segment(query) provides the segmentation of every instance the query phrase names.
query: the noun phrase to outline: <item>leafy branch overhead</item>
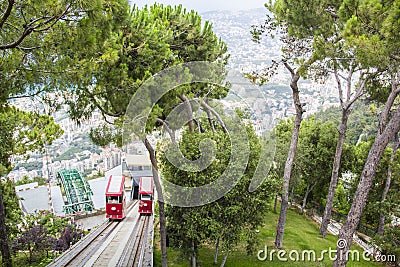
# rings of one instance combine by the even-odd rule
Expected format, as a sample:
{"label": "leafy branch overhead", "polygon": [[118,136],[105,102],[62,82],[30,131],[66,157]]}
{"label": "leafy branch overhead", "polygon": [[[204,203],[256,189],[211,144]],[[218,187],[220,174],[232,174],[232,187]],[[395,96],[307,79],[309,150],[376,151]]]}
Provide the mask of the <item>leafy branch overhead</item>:
{"label": "leafy branch overhead", "polygon": [[[0,1],[0,163],[0,177],[4,177],[13,167],[10,159],[12,155],[23,155],[28,151],[42,149],[45,145],[49,145],[62,134],[61,128],[55,124],[52,118],[43,113],[28,112],[17,109],[11,103],[16,99],[29,97],[41,98],[57,108],[62,89],[66,91],[69,96],[72,88],[70,80],[66,77],[77,79],[84,76],[81,70],[80,59],[85,55],[90,55],[89,51],[97,51],[99,40],[104,40],[114,29],[119,27],[128,13],[129,5],[127,1],[121,0],[56,1],[50,0],[20,1],[14,0]],[[20,211],[13,186],[8,186],[10,181],[1,182],[0,203],[0,240],[3,266],[12,266],[9,244],[10,238],[14,236],[16,232],[9,226],[16,226],[20,219]],[[12,214],[16,215],[11,219],[7,217]]]}
{"label": "leafy branch overhead", "polygon": [[[65,76],[70,84],[71,93],[66,96],[67,102],[71,108],[71,116],[78,120],[88,117],[95,110],[100,110],[106,121],[110,123],[116,134],[111,141],[118,141],[122,118],[126,115],[126,109],[132,97],[144,82],[164,69],[184,62],[201,61],[219,62],[225,65],[229,57],[225,43],[213,33],[211,23],[202,21],[200,15],[193,11],[188,11],[181,6],[171,7],[156,4],[139,9],[135,6],[125,21],[125,25],[113,31],[109,37],[99,44],[98,49],[80,56],[80,77],[66,72]],[[206,95],[211,98],[219,98],[227,93],[225,88],[214,87],[204,90],[204,85],[191,84],[179,87],[163,96],[152,110],[146,130],[151,131],[156,127],[163,126],[168,113],[181,103],[186,103],[190,98]],[[96,135],[101,129],[92,131],[93,140],[106,140]]]}
{"label": "leafy branch overhead", "polygon": [[[54,140],[62,135],[63,131],[53,120],[53,118],[46,115],[40,115],[33,112],[27,112],[19,110],[14,107],[0,107],[0,121],[1,127],[0,140],[2,144],[0,151],[0,166],[4,167],[9,171],[12,166],[11,165],[9,159],[11,155],[23,155],[28,151],[33,151],[37,149],[42,149],[46,145],[50,145]],[[7,174],[3,172],[1,175]]]}

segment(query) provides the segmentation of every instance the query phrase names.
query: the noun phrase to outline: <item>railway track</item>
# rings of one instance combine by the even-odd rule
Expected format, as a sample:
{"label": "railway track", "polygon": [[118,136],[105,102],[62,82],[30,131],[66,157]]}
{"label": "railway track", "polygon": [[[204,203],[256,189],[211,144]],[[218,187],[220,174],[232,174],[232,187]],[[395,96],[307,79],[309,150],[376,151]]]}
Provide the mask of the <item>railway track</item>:
{"label": "railway track", "polygon": [[134,202],[128,207],[127,216],[123,221],[107,221],[102,224],[92,233],[84,238],[64,253],[48,266],[56,266],[58,267],[67,266],[142,266],[143,262],[144,246],[140,245],[146,240],[150,216],[145,216],[141,217],[138,213],[134,212],[138,202]]}
{"label": "railway track", "polygon": [[126,245],[121,257],[120,258],[117,265],[118,267],[131,266],[135,266],[133,267],[139,266],[139,267],[143,265],[143,259],[145,246],[142,244],[145,244],[147,236],[147,232],[149,223],[149,216],[141,216],[137,221],[135,225],[134,229],[129,237],[128,243]]}

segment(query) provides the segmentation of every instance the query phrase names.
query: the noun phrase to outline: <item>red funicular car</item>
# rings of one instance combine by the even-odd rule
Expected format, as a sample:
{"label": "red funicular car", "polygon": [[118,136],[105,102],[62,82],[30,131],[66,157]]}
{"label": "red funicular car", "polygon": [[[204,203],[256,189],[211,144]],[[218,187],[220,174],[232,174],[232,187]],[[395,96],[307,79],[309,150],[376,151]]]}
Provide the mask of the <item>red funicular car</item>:
{"label": "red funicular car", "polygon": [[126,214],[126,202],[124,188],[125,179],[124,176],[119,176],[111,175],[109,178],[106,190],[106,218],[113,219],[121,219],[125,218]]}
{"label": "red funicular car", "polygon": [[151,177],[140,177],[139,190],[139,213],[142,215],[150,215],[152,214],[153,204],[153,178]]}

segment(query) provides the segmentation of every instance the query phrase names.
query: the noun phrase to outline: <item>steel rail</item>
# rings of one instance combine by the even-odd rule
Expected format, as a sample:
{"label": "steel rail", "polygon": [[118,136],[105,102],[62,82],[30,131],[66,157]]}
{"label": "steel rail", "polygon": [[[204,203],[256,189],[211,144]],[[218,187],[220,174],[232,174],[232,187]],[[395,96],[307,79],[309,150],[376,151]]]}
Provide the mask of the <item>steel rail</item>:
{"label": "steel rail", "polygon": [[[108,220],[103,223],[97,228],[96,228],[95,232],[88,235],[69,249],[69,251],[64,253],[47,266],[50,267],[55,266],[59,267],[68,266],[76,259],[81,256],[86,249],[95,242],[97,242],[96,246],[86,254],[84,259],[81,261],[79,266],[83,266],[100,247],[101,245],[109,236],[115,229],[118,225],[120,221],[112,221]],[[127,215],[138,203],[138,201],[134,201],[128,206],[127,211]],[[101,235],[105,233],[110,226],[112,226],[108,232],[99,240],[98,239]]]}
{"label": "steel rail", "polygon": [[136,223],[132,231],[128,240],[127,244],[124,249],[122,255],[119,260],[117,265],[118,267],[127,266],[133,266],[133,262],[137,261],[139,248],[140,246],[141,241],[143,238],[145,226],[147,224],[147,220],[144,216],[140,216],[136,222]]}

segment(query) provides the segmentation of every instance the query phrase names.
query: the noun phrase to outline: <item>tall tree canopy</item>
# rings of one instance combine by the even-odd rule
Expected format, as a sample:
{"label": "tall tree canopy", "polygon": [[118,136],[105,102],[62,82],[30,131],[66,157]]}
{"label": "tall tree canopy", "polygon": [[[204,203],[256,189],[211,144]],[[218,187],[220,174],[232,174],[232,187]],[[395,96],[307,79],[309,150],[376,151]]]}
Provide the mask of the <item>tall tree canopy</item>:
{"label": "tall tree canopy", "polygon": [[43,92],[56,90],[60,88],[62,74],[66,72],[72,72],[78,75],[79,71],[76,59],[90,51],[96,51],[98,39],[107,36],[115,25],[124,17],[128,7],[127,1],[98,0],[88,1],[54,1],[44,0],[27,2],[10,0],[1,2],[0,7],[2,15],[0,19],[0,53],[2,54],[0,64],[0,86],[2,90],[0,97],[1,104],[17,97],[33,95],[39,95]]}
{"label": "tall tree canopy", "polygon": [[[210,22],[203,22],[198,14],[193,11],[188,11],[181,6],[174,7],[155,4],[141,8],[133,7],[123,27],[113,30],[109,37],[94,50],[90,50],[87,54],[78,54],[80,70],[77,74],[73,72],[64,75],[68,90],[63,96],[71,108],[70,112],[72,117],[78,120],[88,117],[95,109],[99,109],[108,123],[91,131],[91,137],[97,143],[103,145],[113,141],[122,146],[121,132],[128,105],[134,95],[146,80],[164,69],[184,62],[199,61],[219,62],[226,64],[228,57],[226,44],[214,34]],[[226,94],[226,88],[215,87],[206,91],[202,85],[187,85],[178,88],[166,94],[157,102],[152,110],[146,125],[146,133],[150,133],[155,129],[162,126],[167,129],[172,126],[164,122],[170,111],[181,103],[185,103],[189,117],[189,126],[193,130],[193,121],[189,99],[209,93],[208,97],[217,98]],[[165,221],[163,202],[159,202],[161,242],[163,266],[166,266],[166,244]],[[147,138],[141,137],[150,153],[153,166],[155,183],[159,196],[162,196],[161,186],[158,180],[157,165],[154,150]],[[148,96],[154,95],[158,88],[157,87],[147,91]]]}
{"label": "tall tree canopy", "polygon": [[[190,255],[194,267],[193,260],[198,254],[198,248],[206,242],[211,242],[217,245],[215,255],[217,254],[220,246],[225,253],[221,266],[223,266],[230,251],[237,245],[240,240],[246,240],[248,253],[253,252],[257,241],[256,230],[262,225],[265,213],[269,207],[273,196],[278,186],[276,180],[271,177],[265,180],[255,192],[249,192],[248,188],[259,164],[262,143],[262,139],[256,135],[251,124],[240,121],[234,122],[244,128],[248,136],[248,140],[235,144],[240,147],[249,143],[250,153],[246,169],[242,177],[229,192],[216,201],[201,206],[191,207],[177,207],[168,205],[166,210],[168,217],[168,228],[171,245]],[[204,119],[201,124],[203,129],[201,133],[195,132],[191,133],[188,129],[185,130],[179,143],[179,148],[186,159],[196,161],[201,153],[199,144],[206,138],[213,140],[216,146],[216,153],[215,158],[207,168],[201,171],[183,170],[169,161],[165,153],[160,153],[160,160],[164,178],[168,181],[181,186],[192,187],[199,187],[210,183],[220,178],[231,163],[232,143],[229,134],[224,132],[220,126],[216,125],[216,131],[212,131],[209,122]],[[238,176],[242,175],[238,169],[232,169],[229,175]],[[172,143],[163,144],[163,151],[165,152]],[[184,198],[189,197],[180,191],[177,197]],[[215,256],[215,265],[217,262],[217,256]],[[175,191],[168,191],[170,195]]]}
{"label": "tall tree canopy", "polygon": [[[29,1],[8,0],[0,2],[0,115],[1,125],[0,138],[2,145],[0,149],[0,176],[6,175],[11,169],[10,156],[41,148],[45,145],[49,144],[63,132],[51,118],[44,114],[40,114],[20,110],[12,106],[12,101],[19,98],[36,96],[46,98],[46,93],[59,90],[65,84],[64,73],[73,73],[79,76],[79,69],[78,53],[85,54],[88,48],[96,49],[93,45],[98,39],[106,37],[112,29],[126,15],[129,6],[127,1],[122,0],[118,1],[99,0],[87,1],[53,1],[49,0]],[[2,260],[6,266],[11,266],[11,256],[7,236],[5,214],[12,214],[15,207],[9,205],[15,197],[15,192],[9,196],[2,190],[0,197],[0,237]],[[5,207],[3,203],[3,197],[12,199],[4,199]]]}
{"label": "tall tree canopy", "polygon": [[[83,74],[78,82],[71,75],[71,87],[74,94],[69,100],[72,116],[78,119],[86,117],[95,109],[99,109],[105,117],[109,119],[113,117],[118,125],[118,118],[122,118],[131,98],[141,84],[153,75],[170,66],[185,62],[196,61],[212,61],[220,60],[227,62],[226,45],[213,33],[211,24],[207,21],[203,23],[200,16],[195,11],[188,11],[181,6],[174,7],[159,5],[154,5],[141,8],[133,7],[125,26],[118,30],[113,32],[110,38],[103,43],[93,55],[96,58],[88,58],[87,55],[82,55],[83,67]],[[162,103],[174,106],[178,100],[174,100],[169,96],[168,101],[164,100]]]}
{"label": "tall tree canopy", "polygon": [[[363,211],[376,169],[384,149],[389,141],[398,131],[400,110],[390,112],[400,91],[399,85],[400,75],[398,60],[399,60],[399,5],[398,1],[375,1],[371,0],[351,1],[334,1],[324,0],[315,2],[306,0],[302,1],[291,1],[283,0],[274,2],[272,10],[279,24],[286,25],[288,35],[298,39],[311,39],[315,50],[312,56],[324,64],[335,71],[340,69],[349,70],[356,68],[367,70],[360,75],[370,74],[368,79],[360,80],[360,86],[364,83],[365,89],[376,99],[385,103],[381,113],[378,133],[365,164],[360,181],[347,221],[340,234],[340,238],[346,240],[348,246],[340,251],[346,253],[351,243],[353,233]],[[335,266],[345,266],[346,260],[335,260]],[[328,63],[325,59],[331,59]]]}
{"label": "tall tree canopy", "polygon": [[[276,248],[282,248],[285,225],[288,206],[290,182],[293,168],[293,164],[296,153],[301,122],[303,118],[304,108],[306,104],[301,102],[300,97],[300,91],[299,82],[301,78],[307,77],[316,59],[313,56],[313,47],[311,46],[309,38],[301,39],[297,39],[288,34],[289,30],[288,25],[284,23],[280,23],[277,19],[267,15],[267,21],[262,25],[253,27],[252,34],[255,41],[259,42],[262,34],[270,35],[274,37],[278,35],[283,44],[281,57],[278,61],[273,60],[271,66],[264,71],[251,76],[254,82],[260,79],[262,83],[268,80],[272,75],[276,74],[279,65],[282,64],[290,74],[290,80],[289,82],[292,93],[292,98],[295,111],[294,121],[289,149],[286,159],[283,176],[283,181],[281,199],[280,214],[276,233],[275,244]],[[267,8],[273,9],[272,2]]]}
{"label": "tall tree canopy", "polygon": [[[354,55],[363,66],[369,66],[376,68],[378,75],[367,89],[374,95],[375,92],[379,92],[379,100],[385,103],[380,115],[377,135],[367,157],[346,223],[340,233],[339,238],[346,240],[348,245],[343,252],[346,253],[351,242],[353,234],[359,222],[367,201],[369,191],[370,191],[379,162],[384,150],[388,143],[397,133],[400,129],[400,109],[398,108],[392,112],[391,111],[400,91],[400,74],[399,61],[400,47],[399,42],[400,38],[398,18],[400,18],[398,1],[391,1],[379,2],[373,1],[347,2],[347,1],[342,4],[338,14],[345,20],[345,27],[344,34],[346,41],[354,48]],[[334,264],[336,266],[344,266],[346,263],[346,259],[343,260],[337,259]]]}

